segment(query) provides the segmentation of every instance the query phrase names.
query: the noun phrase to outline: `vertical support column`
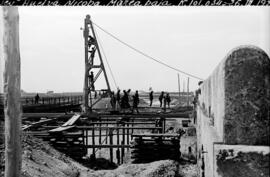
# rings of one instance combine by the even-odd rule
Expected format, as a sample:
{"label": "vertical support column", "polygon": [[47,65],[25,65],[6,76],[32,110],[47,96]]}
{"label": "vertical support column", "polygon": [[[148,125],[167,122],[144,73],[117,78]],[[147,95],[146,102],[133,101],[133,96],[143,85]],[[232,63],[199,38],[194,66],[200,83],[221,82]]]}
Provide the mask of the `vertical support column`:
{"label": "vertical support column", "polygon": [[121,164],[123,164],[123,160],[125,151],[124,149],[125,141],[125,124],[123,124],[122,133],[122,139],[121,146],[122,144],[121,151]]}
{"label": "vertical support column", "polygon": [[[117,132],[117,144],[119,147],[120,144],[119,139],[120,141],[119,132],[119,123],[117,120],[117,130],[116,128]],[[117,161],[118,166],[120,163],[120,150],[118,147],[116,153]]]}
{"label": "vertical support column", "polygon": [[[107,129],[105,131],[107,132],[105,133],[106,135],[105,143],[107,144],[108,143],[107,138],[108,132],[108,128],[105,128]],[[106,123],[106,127],[109,127],[108,126],[108,123]],[[108,118],[106,118],[106,122],[108,122]]]}
{"label": "vertical support column", "polygon": [[187,83],[187,106],[189,106],[189,101],[190,103],[189,98],[190,100],[189,95],[189,78],[188,76]]}
{"label": "vertical support column", "polygon": [[[129,145],[129,122],[127,122],[127,145]],[[127,149],[129,149],[128,147]]]}
{"label": "vertical support column", "polygon": [[89,72],[88,57],[89,59],[88,52],[88,41],[89,31],[88,24],[90,19],[90,15],[89,17],[86,17],[84,21],[84,41],[85,57],[85,69],[84,86],[84,102],[83,100],[85,112],[88,113],[90,111],[91,111],[89,107],[89,91],[90,93],[88,79]]}
{"label": "vertical support column", "polygon": [[[101,117],[99,117],[99,145],[101,145],[102,132],[101,127]],[[101,149],[100,147],[99,149]]]}
{"label": "vertical support column", "polygon": [[88,145],[88,132],[89,130],[87,128],[85,134],[86,132],[86,145]]}
{"label": "vertical support column", "polygon": [[122,144],[121,151],[121,164],[123,164],[124,160],[123,161],[124,155],[124,143],[125,142],[121,141],[121,146]]}
{"label": "vertical support column", "polygon": [[[109,132],[110,145],[113,145],[113,131],[110,127]],[[114,148],[110,147],[110,162],[113,163],[113,149]]]}
{"label": "vertical support column", "polygon": [[180,91],[181,93],[180,84],[180,78],[179,73],[177,74],[178,78],[178,84],[179,98],[179,103],[181,106],[180,102],[181,104],[181,96]]}
{"label": "vertical support column", "polygon": [[[3,52],[4,56],[0,58],[2,66],[0,67],[4,69],[4,103],[5,125],[5,177],[13,177],[21,175],[21,115],[20,93],[21,95],[20,85],[21,81],[20,70],[20,62],[19,39],[19,16],[17,7],[0,7],[1,18],[3,14],[3,19],[0,19],[3,23],[4,27],[0,26],[4,31],[3,36],[0,40],[4,39],[0,43],[3,47],[4,51]],[[1,75],[3,74],[1,70]]]}
{"label": "vertical support column", "polygon": [[93,149],[92,154],[93,155],[95,159],[96,156],[95,155],[95,127],[93,127],[92,132],[92,142],[93,148],[92,151]]}

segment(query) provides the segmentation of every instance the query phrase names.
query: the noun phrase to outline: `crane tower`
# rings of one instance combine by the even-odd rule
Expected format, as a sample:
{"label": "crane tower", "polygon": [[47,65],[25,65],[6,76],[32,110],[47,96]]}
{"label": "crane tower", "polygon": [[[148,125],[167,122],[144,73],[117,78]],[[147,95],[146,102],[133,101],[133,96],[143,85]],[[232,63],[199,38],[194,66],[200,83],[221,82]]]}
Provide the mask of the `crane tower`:
{"label": "crane tower", "polygon": [[[107,75],[105,69],[97,39],[93,24],[91,20],[90,15],[86,15],[86,17],[84,21],[84,27],[83,34],[84,38],[85,56],[85,67],[84,88],[84,101],[83,99],[84,105],[83,104],[85,113],[90,113],[92,112],[92,108],[101,98],[95,100],[93,95],[96,92],[95,83],[101,74],[103,72],[107,87],[106,89],[102,89],[103,93],[103,94],[107,95],[111,93],[111,91]],[[96,52],[97,52],[98,57],[94,57]],[[95,74],[94,71],[98,71]]]}

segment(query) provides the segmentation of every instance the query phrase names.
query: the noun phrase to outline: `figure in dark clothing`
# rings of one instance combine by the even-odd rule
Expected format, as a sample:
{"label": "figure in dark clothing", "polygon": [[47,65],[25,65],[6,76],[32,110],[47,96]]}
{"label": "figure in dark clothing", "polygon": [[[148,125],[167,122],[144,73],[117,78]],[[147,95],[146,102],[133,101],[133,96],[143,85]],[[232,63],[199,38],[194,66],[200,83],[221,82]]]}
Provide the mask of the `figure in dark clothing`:
{"label": "figure in dark clothing", "polygon": [[149,95],[150,104],[150,108],[152,106],[153,98],[153,91],[151,91]]}
{"label": "figure in dark clothing", "polygon": [[121,97],[120,93],[120,89],[118,89],[116,96],[117,108],[121,107],[120,106]]}
{"label": "figure in dark clothing", "polygon": [[113,110],[115,110],[116,106],[116,98],[114,92],[111,93],[111,98],[110,102]]}
{"label": "figure in dark clothing", "polygon": [[168,108],[170,108],[170,104],[171,100],[169,93],[167,93],[165,99],[165,104],[168,104]]}
{"label": "figure in dark clothing", "polygon": [[134,96],[133,94],[133,105],[132,114],[135,108],[138,114],[139,113],[138,109],[139,99],[139,95],[137,90]]}
{"label": "figure in dark clothing", "polygon": [[122,91],[124,92],[124,94],[121,99],[121,108],[125,109],[130,108],[129,100],[128,93],[127,94],[126,90]]}
{"label": "figure in dark clothing", "polygon": [[93,90],[95,90],[94,83],[94,75],[92,70],[91,73],[89,77],[90,77],[90,83]]}
{"label": "figure in dark clothing", "polygon": [[164,92],[162,91],[159,97],[160,105],[160,107],[162,107],[162,103],[164,98]]}
{"label": "figure in dark clothing", "polygon": [[39,100],[40,98],[38,94],[35,96],[35,104],[38,104],[39,102]]}
{"label": "figure in dark clothing", "polygon": [[94,97],[96,100],[97,96],[97,91],[95,91]]}

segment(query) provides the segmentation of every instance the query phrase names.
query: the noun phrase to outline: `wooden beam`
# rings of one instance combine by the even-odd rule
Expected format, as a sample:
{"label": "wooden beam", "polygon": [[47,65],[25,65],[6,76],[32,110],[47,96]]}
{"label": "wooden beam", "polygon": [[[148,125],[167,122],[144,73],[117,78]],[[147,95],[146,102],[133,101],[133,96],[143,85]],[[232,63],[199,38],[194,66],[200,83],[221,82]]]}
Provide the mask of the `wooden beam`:
{"label": "wooden beam", "polygon": [[179,134],[134,134],[131,136],[136,137],[179,137]]}
{"label": "wooden beam", "polygon": [[135,118],[139,119],[142,118],[156,118],[160,117],[173,118],[188,118],[191,112],[183,113],[172,113],[166,112],[168,113],[150,113],[132,114],[106,114],[98,113],[87,115],[82,115],[85,117],[94,118],[99,117],[103,118],[107,117],[112,118],[118,117],[125,118]]}
{"label": "wooden beam", "polygon": [[128,148],[131,146],[127,145],[112,145],[104,144],[102,145],[87,145],[86,148]]}
{"label": "wooden beam", "polygon": [[20,71],[20,62],[19,39],[19,18],[18,7],[6,6],[4,7],[0,7],[3,12],[3,19],[0,19],[1,22],[3,20],[4,29],[3,38],[3,42],[0,42],[0,45],[3,44],[4,52],[4,58],[0,57],[3,61],[4,71],[4,102],[5,124],[5,177],[19,177],[21,174],[21,110],[20,98],[21,94],[20,85],[21,80]]}

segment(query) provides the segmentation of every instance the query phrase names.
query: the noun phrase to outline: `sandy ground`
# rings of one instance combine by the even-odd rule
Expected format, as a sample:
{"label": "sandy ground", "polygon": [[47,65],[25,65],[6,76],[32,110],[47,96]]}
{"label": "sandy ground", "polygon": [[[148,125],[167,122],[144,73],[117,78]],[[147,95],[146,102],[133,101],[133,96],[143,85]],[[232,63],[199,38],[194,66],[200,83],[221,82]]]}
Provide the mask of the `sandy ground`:
{"label": "sandy ground", "polygon": [[[90,169],[82,165],[54,149],[48,144],[36,138],[24,135],[22,143],[23,147],[22,156],[22,177],[85,177],[91,176],[96,177],[164,177],[197,177],[197,165],[188,163],[178,164],[180,163],[170,160],[166,160],[143,164],[130,164],[129,152],[125,152],[124,164],[113,170],[96,170]],[[181,151],[186,152],[188,147],[195,141],[186,135],[181,142]],[[97,152],[97,157],[101,159],[106,159],[102,162],[105,167],[109,157],[108,149],[102,149]],[[167,121],[167,125],[166,128],[173,127],[176,129],[181,127],[181,120],[172,119],[171,121]],[[0,177],[3,176],[4,163],[3,152],[3,147],[0,151],[1,162],[0,167]],[[99,103],[98,107],[103,107],[107,101]],[[159,102],[155,101],[153,106],[158,106]],[[144,100],[144,106],[148,104],[148,100]],[[114,151],[114,162],[116,162],[115,153]],[[114,141],[116,141],[116,137],[114,137]],[[98,142],[97,137],[95,142]],[[89,150],[89,155],[92,153]],[[88,142],[91,142],[90,138]]]}

